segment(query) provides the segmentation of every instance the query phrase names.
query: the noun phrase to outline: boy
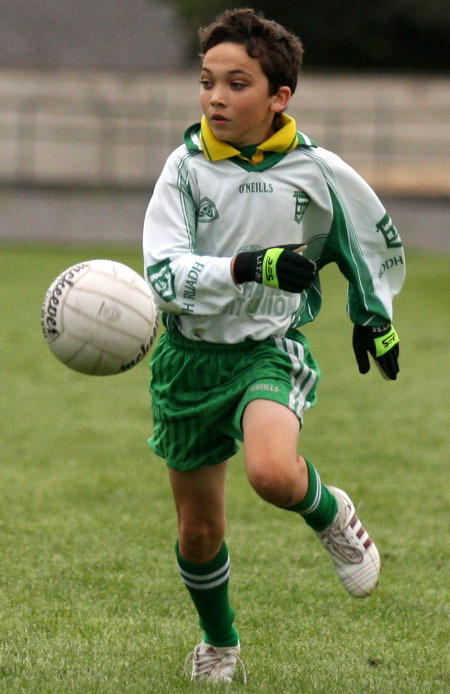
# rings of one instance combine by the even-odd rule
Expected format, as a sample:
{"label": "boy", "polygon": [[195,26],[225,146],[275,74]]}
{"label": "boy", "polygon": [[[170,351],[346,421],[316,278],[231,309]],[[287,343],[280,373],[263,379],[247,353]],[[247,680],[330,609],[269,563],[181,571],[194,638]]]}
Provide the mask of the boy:
{"label": "boy", "polygon": [[[237,451],[236,439],[243,441],[246,471],[250,484],[265,501],[303,517],[327,550],[347,591],[358,598],[369,595],[379,582],[380,560],[376,547],[356,515],[352,502],[341,489],[324,486],[311,462],[296,452],[304,412],[315,403],[319,369],[299,328],[319,313],[321,299],[319,270],[335,260],[349,283],[348,310],[354,325],[353,346],[361,374],[369,371],[369,352],[386,379],[397,379],[399,340],[391,325],[393,296],[402,288],[404,260],[400,238],[384,208],[366,183],[334,154],[322,149],[296,129],[295,121],[283,113],[295,88],[303,52],[300,40],[280,26],[245,8],[226,12],[216,22],[200,31],[202,57],[200,91],[203,120],[186,131],[183,145],[169,156],[148,208],[144,229],[144,255],[146,274],[161,309],[166,330],[153,354],[151,390],[154,424],[150,447],[166,460],[178,517],[177,561],[182,578],[197,609],[204,637],[185,662],[192,660],[191,679],[215,682],[231,681],[237,662],[241,667],[239,638],[228,596],[229,560],[226,544],[224,498],[227,460]],[[392,269],[381,274],[383,262]]]}

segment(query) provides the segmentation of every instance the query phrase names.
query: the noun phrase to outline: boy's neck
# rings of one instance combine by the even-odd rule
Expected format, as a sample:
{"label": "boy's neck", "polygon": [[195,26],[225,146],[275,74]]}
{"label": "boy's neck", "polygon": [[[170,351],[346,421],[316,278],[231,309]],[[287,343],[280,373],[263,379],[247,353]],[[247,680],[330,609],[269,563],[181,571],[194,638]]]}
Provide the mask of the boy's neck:
{"label": "boy's neck", "polygon": [[247,145],[235,146],[243,156],[249,159],[251,159],[254,154],[255,154],[257,149],[261,143],[256,143],[258,144],[251,144]]}

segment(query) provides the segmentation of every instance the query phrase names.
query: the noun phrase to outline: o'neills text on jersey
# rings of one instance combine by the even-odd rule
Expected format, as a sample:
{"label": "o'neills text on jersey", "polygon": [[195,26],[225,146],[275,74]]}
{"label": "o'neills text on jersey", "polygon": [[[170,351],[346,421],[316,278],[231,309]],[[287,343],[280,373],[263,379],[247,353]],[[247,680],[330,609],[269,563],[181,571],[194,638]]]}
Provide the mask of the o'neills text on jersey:
{"label": "o'neills text on jersey", "polygon": [[251,183],[241,184],[239,187],[239,193],[243,194],[244,193],[273,193],[273,185],[269,183],[270,184],[258,182],[253,182]]}

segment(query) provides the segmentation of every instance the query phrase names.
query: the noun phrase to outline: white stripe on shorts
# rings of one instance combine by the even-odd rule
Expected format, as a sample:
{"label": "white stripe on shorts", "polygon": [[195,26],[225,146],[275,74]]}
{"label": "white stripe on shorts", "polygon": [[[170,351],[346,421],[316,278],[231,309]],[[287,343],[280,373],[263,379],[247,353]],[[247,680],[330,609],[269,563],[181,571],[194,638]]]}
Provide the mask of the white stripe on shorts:
{"label": "white stripe on shorts", "polygon": [[302,343],[284,337],[276,336],[275,340],[277,347],[289,356],[292,366],[290,377],[292,385],[289,401],[289,407],[300,418],[304,410],[309,409],[310,405],[306,400],[316,380],[316,374],[304,362],[304,349]]}

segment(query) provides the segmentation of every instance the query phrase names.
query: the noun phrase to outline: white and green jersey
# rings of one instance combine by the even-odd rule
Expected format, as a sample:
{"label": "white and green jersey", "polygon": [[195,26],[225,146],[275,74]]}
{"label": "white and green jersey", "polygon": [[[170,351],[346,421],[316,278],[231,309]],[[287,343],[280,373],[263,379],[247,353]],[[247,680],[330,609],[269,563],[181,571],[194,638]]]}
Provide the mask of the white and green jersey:
{"label": "white and green jersey", "polygon": [[336,155],[318,146],[305,135],[297,131],[295,121],[283,114],[283,127],[247,157],[230,145],[216,139],[204,119],[186,131],[184,144],[170,155],[154,190],[145,219],[143,243],[145,272],[169,328],[179,330],[186,338],[221,343],[238,343],[248,338],[260,340],[272,335],[284,335],[289,328],[300,326],[314,319],[320,310],[321,298],[319,272],[312,287],[301,294],[293,294],[251,282],[237,286],[231,275],[230,260],[241,251],[295,243],[308,245],[303,255],[315,261],[319,269],[335,261],[348,281],[348,313],[353,322],[362,325],[382,325],[392,320],[392,298],[400,291],[404,277],[404,256],[401,240],[393,223],[377,196],[359,175]]}

